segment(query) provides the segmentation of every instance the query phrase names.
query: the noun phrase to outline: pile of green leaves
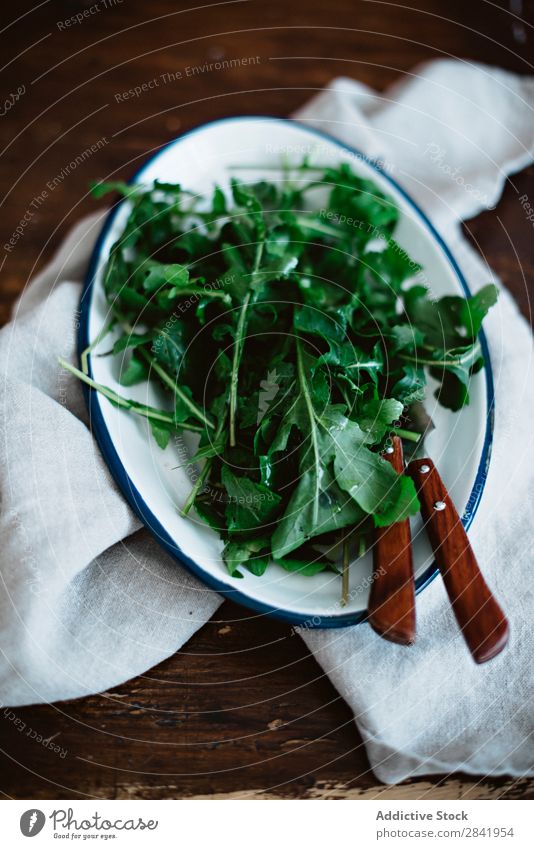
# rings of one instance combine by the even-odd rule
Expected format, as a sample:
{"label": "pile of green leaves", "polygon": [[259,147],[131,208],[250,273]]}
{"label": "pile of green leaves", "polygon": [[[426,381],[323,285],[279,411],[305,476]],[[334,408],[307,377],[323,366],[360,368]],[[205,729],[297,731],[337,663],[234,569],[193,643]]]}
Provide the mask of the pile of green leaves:
{"label": "pile of green leaves", "polygon": [[484,365],[477,337],[485,314],[496,299],[495,287],[487,286],[472,298],[447,297],[434,301],[421,281],[420,268],[393,239],[400,213],[374,183],[357,177],[348,166],[318,169],[305,162],[289,174],[250,185],[234,178],[227,193],[216,187],[211,199],[198,198],[174,184],[156,183],[150,187],[98,184],[95,195],[114,189],[127,197],[132,209],[123,233],[113,246],[105,274],[105,289],[115,325],[123,330],[112,351],[122,358],[121,382],[125,387],[150,378],[168,392],[168,406],[157,411],[97,386],[114,403],[147,417],[158,445],[165,449],[172,434],[186,430],[199,433],[198,450],[191,460],[195,481],[182,513],[194,510],[225,540],[224,558],[231,575],[240,576],[240,566],[260,576],[272,559],[288,570],[310,575],[337,567],[329,552],[340,539],[352,539],[415,514],[420,508],[411,478],[397,474],[381,455],[393,433],[400,434],[408,448],[420,443],[428,421],[422,408],[428,371],[438,380],[438,400],[453,411],[468,403],[469,378]]}

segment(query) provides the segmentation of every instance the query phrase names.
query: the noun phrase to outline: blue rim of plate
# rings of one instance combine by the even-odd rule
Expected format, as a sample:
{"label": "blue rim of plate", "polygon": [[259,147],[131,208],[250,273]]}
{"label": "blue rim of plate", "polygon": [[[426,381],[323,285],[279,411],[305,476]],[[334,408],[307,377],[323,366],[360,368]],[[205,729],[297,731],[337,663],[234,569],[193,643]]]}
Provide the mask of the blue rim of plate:
{"label": "blue rim of plate", "polygon": [[[324,616],[311,612],[307,614],[274,607],[250,597],[210,574],[184,553],[152,512],[131,480],[118,455],[104,420],[100,404],[99,393],[84,384],[83,388],[89,413],[91,428],[101,452],[119,488],[133,510],[158,543],[176,560],[204,583],[227,598],[263,615],[268,615],[294,625],[304,625],[308,628],[341,628],[359,624],[368,620],[366,611]],[[165,152],[185,139],[217,124],[245,121],[269,121],[295,125],[310,135],[325,140],[350,153],[376,171],[400,193],[442,249],[466,296],[472,296],[467,282],[448,246],[425,214],[399,184],[379,164],[356,149],[322,131],[295,120],[270,116],[251,115],[216,119],[192,129],[164,145],[137,170],[127,183],[131,184],[138,182],[146,168]],[[462,520],[466,531],[472,523],[480,503],[486,482],[491,455],[494,418],[494,383],[486,335],[481,331],[480,342],[485,364],[484,368],[487,406],[485,435],[478,469]],[[78,336],[78,357],[90,345],[89,327],[92,288],[103,242],[124,199],[119,199],[111,208],[105,220],[92,252],[80,300],[80,320]],[[433,562],[416,580],[415,588],[417,595],[432,582],[440,570]],[[89,376],[93,377],[90,353],[88,359]]]}

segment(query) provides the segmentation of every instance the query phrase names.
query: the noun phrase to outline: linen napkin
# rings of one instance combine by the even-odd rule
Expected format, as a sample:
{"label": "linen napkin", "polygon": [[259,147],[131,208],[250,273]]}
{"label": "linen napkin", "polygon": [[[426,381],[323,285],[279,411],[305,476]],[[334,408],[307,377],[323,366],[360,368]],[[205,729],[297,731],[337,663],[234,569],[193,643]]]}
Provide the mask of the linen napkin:
{"label": "linen napkin", "polygon": [[[221,599],[172,561],[140,527],[116,489],[91,437],[80,385],[55,365],[58,354],[74,360],[77,307],[84,270],[104,213],[80,222],[45,271],[31,284],[14,310],[13,321],[0,332],[0,491],[2,499],[0,518],[0,702],[10,706],[69,698],[104,690],[148,669],[180,648],[196,629],[214,613]],[[470,534],[485,573],[511,619],[512,645],[488,666],[475,667],[461,641],[439,578],[418,599],[418,642],[410,649],[383,643],[366,624],[341,631],[303,631],[304,639],[353,711],[376,775],[385,782],[397,782],[409,776],[459,770],[478,774],[533,773],[532,712],[528,704],[533,692],[530,555],[534,535],[533,508],[534,469],[528,459],[534,411],[531,332],[505,290],[486,323],[496,384],[496,422],[493,453],[486,490]],[[462,238],[458,222],[497,202],[507,175],[527,165],[534,151],[534,80],[459,61],[440,61],[423,66],[382,95],[348,79],[337,79],[296,116],[382,160],[440,228],[474,291],[494,276]]]}

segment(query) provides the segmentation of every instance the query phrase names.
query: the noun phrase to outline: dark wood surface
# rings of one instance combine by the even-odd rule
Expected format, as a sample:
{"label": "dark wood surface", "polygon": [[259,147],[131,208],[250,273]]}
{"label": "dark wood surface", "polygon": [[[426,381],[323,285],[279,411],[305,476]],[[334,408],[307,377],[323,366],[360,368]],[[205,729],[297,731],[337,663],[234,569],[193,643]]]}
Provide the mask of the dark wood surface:
{"label": "dark wood surface", "polygon": [[[0,319],[7,321],[13,299],[50,255],[72,223],[93,207],[86,190],[92,177],[128,177],[148,154],[177,134],[210,118],[243,113],[288,114],[336,75],[354,76],[380,90],[423,60],[450,55],[487,62],[522,73],[532,73],[533,0],[522,3],[524,23],[510,13],[509,4],[459,0],[409,0],[404,4],[342,0],[295,0],[291,3],[233,2],[186,11],[187,5],[156,0],[150,2],[100,0],[99,8],[71,27],[57,26],[85,7],[78,2],[2,4],[2,100],[25,89],[8,113],[0,118],[2,205],[0,246],[5,244],[27,211],[32,212],[13,251],[1,250]],[[350,713],[297,636],[279,622],[250,620],[237,606],[225,602],[215,620],[203,627],[182,651],[146,674],[105,694],[61,704],[20,709],[0,715],[1,793],[15,798],[154,798],[234,795],[336,798],[390,797],[395,798],[532,798],[533,781],[450,776],[410,782],[394,789],[380,786],[371,773]],[[468,223],[466,232],[515,295],[525,315],[529,315],[529,283],[534,273],[533,226],[517,198],[526,193],[534,199],[533,168],[510,178],[498,208]],[[177,75],[175,80],[119,102],[115,96],[165,73]],[[206,62],[256,56],[255,62],[222,71],[199,70]],[[68,165],[92,145],[98,149],[72,170]],[[61,747],[58,753],[38,742],[38,736]],[[68,171],[50,190],[46,184]]]}

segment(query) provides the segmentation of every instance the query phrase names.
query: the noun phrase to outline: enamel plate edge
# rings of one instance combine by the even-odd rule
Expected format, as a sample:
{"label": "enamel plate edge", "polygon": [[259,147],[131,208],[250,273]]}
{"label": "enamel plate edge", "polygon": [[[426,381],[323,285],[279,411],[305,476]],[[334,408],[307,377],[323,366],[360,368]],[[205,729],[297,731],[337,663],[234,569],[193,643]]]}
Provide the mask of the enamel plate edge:
{"label": "enamel plate edge", "polygon": [[[351,567],[351,600],[345,609],[339,606],[339,577],[322,573],[312,578],[287,573],[272,565],[261,579],[247,573],[242,580],[230,579],[220,558],[221,547],[216,534],[197,520],[181,519],[177,513],[191,485],[183,469],[177,469],[185,446],[178,441],[161,453],[140,418],[117,409],[95,391],[85,388],[92,430],[113,477],[134,511],[162,546],[171,555],[208,586],[261,615],[267,614],[304,627],[340,627],[363,622],[373,562],[370,553]],[[202,191],[217,182],[225,184],[230,164],[252,165],[246,179],[258,177],[254,164],[280,162],[280,152],[290,152],[296,162],[307,152],[330,164],[347,160],[356,172],[371,179],[395,199],[403,214],[395,237],[414,259],[422,263],[433,294],[470,294],[468,286],[447,246],[418,207],[387,173],[356,150],[319,131],[290,120],[255,116],[217,120],[193,130],[160,149],[134,176],[130,182],[150,182],[156,177]],[[429,453],[434,457],[467,528],[473,520],[484,488],[491,451],[493,416],[493,382],[486,340],[480,338],[487,367],[472,379],[471,404],[458,414],[448,413],[429,398],[430,412],[437,425],[428,442]],[[128,210],[126,201],[120,201],[109,211],[93,251],[81,297],[79,351],[83,351],[105,325],[107,309],[102,286],[102,274],[110,247],[121,232]],[[419,518],[413,524],[416,586],[418,593],[438,574]],[[94,379],[120,390],[112,358],[89,355],[89,371]],[[144,388],[131,386],[128,395],[151,401],[158,399]],[[108,341],[97,352],[110,349]],[[455,450],[449,450],[453,438]]]}

